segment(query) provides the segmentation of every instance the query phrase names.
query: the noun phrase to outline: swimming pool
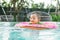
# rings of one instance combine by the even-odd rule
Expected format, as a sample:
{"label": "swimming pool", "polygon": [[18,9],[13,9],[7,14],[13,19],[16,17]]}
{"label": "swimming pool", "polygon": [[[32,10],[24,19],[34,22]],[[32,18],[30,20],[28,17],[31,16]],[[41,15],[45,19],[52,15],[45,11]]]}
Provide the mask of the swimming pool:
{"label": "swimming pool", "polygon": [[[55,23],[59,26],[58,27],[57,29],[51,29],[41,30],[37,31],[39,30],[33,30],[22,28],[17,28],[13,26],[17,23],[19,22],[0,22],[0,40],[60,40],[60,27],[59,29],[60,23],[59,22]],[[36,31],[35,33],[33,32]],[[39,31],[39,36],[38,34]],[[36,32],[37,32],[37,33],[36,34]],[[32,34],[34,35],[31,35]]]}

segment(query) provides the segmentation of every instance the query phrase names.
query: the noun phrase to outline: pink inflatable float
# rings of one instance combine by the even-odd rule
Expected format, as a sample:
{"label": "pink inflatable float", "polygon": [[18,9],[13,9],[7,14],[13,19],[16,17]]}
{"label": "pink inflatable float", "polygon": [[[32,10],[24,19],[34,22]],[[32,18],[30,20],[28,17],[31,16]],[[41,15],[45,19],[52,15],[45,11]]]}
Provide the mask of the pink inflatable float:
{"label": "pink inflatable float", "polygon": [[24,27],[30,27],[41,28],[46,28],[55,29],[57,27],[55,22],[45,22],[41,24],[31,24],[28,22],[21,22],[21,23],[14,25],[20,27],[26,26]]}

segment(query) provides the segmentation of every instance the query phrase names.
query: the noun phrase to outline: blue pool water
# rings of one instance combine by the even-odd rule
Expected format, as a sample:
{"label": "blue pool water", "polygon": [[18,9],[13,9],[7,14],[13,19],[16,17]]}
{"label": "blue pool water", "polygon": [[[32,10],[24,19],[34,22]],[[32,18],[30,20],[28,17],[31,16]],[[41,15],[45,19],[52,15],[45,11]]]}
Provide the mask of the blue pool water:
{"label": "blue pool water", "polygon": [[17,23],[15,22],[0,22],[0,40],[60,40],[60,27],[59,29],[60,23],[57,22],[58,28],[56,29],[51,29],[39,30],[33,30],[22,28],[17,28],[13,26]]}

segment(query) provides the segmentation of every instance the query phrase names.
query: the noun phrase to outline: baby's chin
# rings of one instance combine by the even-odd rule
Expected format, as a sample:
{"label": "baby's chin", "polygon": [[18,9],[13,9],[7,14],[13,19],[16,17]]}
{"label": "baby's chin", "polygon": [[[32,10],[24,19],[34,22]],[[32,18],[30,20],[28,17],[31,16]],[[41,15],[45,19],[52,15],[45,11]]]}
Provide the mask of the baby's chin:
{"label": "baby's chin", "polygon": [[38,23],[32,22],[29,23],[33,24],[37,24]]}

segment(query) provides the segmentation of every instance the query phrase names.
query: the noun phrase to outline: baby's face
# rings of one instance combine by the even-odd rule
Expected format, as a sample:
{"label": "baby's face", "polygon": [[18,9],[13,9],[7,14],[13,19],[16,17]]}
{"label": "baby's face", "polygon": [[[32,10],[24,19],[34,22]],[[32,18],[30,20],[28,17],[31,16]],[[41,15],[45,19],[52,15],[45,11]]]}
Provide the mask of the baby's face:
{"label": "baby's face", "polygon": [[37,16],[36,14],[32,14],[30,17],[30,22],[33,24],[35,24],[39,22],[40,21]]}

